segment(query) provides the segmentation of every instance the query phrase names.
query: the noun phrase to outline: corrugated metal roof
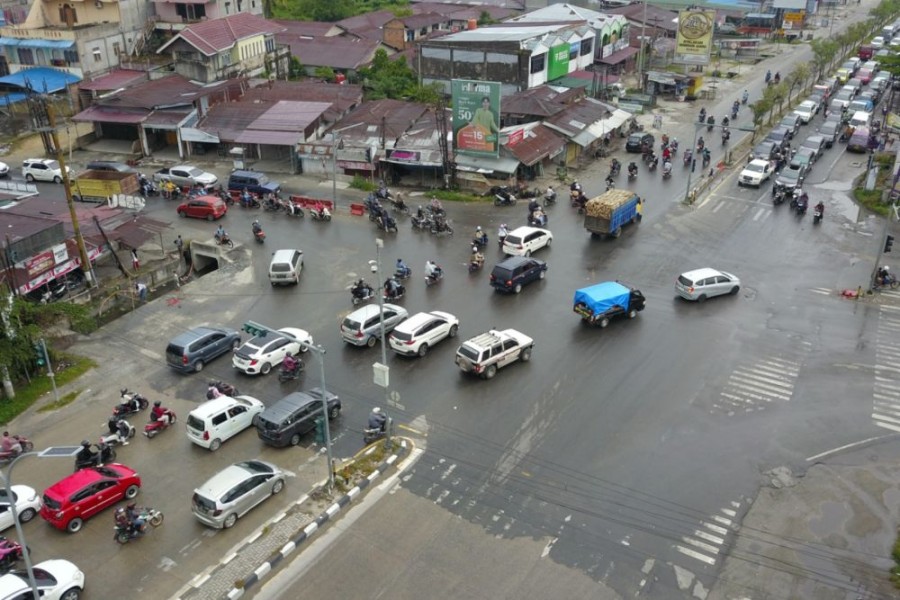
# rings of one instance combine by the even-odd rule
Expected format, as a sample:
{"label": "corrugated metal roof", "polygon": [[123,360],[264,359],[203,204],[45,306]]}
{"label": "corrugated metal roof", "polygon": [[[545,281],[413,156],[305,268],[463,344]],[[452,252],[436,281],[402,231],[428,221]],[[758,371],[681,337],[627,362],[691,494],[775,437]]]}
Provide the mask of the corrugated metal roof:
{"label": "corrugated metal roof", "polygon": [[89,81],[82,81],[79,85],[79,89],[97,91],[110,90],[114,90],[132,85],[147,79],[147,73],[143,71],[120,69],[116,69],[107,74]]}
{"label": "corrugated metal roof", "polygon": [[506,149],[524,165],[531,166],[549,156],[553,156],[564,148],[566,143],[565,139],[547,127],[539,124],[524,132],[523,139],[514,145],[506,145]]}
{"label": "corrugated metal roof", "polygon": [[248,130],[247,130],[238,135],[235,141],[238,143],[247,143],[273,145],[281,145],[294,147],[303,140],[303,132],[291,131]]}
{"label": "corrugated metal roof", "polygon": [[260,17],[247,13],[236,14],[189,25],[167,43],[160,47],[157,53],[161,53],[177,40],[181,39],[207,56],[212,56],[222,51],[232,48],[239,40],[263,34],[272,33],[283,31],[284,27]]}
{"label": "corrugated metal roof", "polygon": [[135,124],[143,122],[150,114],[150,109],[145,109],[123,110],[114,108],[110,108],[98,105],[93,105],[72,117],[72,121],[91,122],[100,122],[130,124]]}
{"label": "corrugated metal roof", "polygon": [[314,67],[330,67],[334,69],[347,69],[356,70],[371,63],[376,51],[381,45],[380,41],[373,39],[364,39],[349,37],[335,37],[299,38],[292,34],[281,33],[276,35],[276,42],[290,45],[292,55],[296,57],[302,65]]}
{"label": "corrugated metal roof", "polygon": [[0,84],[24,89],[30,88],[39,93],[51,93],[65,89],[70,84],[80,82],[81,78],[70,73],[49,67],[36,67],[25,69],[0,78]]}

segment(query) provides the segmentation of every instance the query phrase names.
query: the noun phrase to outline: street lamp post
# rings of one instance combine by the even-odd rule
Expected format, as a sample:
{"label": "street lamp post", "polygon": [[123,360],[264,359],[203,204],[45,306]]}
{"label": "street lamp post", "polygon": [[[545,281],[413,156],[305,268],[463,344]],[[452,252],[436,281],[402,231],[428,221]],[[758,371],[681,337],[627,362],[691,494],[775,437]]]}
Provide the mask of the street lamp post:
{"label": "street lamp post", "polygon": [[0,476],[4,481],[6,496],[9,502],[10,511],[18,537],[22,547],[22,552],[30,587],[35,598],[40,597],[28,548],[24,535],[24,531],[19,520],[16,503],[12,493],[12,474],[17,461],[29,456],[36,456],[42,458],[72,458],[81,450],[81,446],[58,446],[47,448],[41,451],[33,452],[24,452],[15,457],[11,462],[5,475],[0,471]]}
{"label": "street lamp post", "polygon": [[343,149],[343,141],[336,133],[332,132],[332,205],[335,209],[337,205],[336,200],[336,181],[337,149]]}
{"label": "street lamp post", "polygon": [[[378,294],[379,303],[380,319],[381,355],[381,363],[374,363],[373,368],[374,378],[375,384],[384,388],[384,403],[387,408],[390,400],[389,395],[389,367],[387,364],[387,342],[385,325],[384,320],[384,292],[382,289]],[[376,261],[370,261],[371,270],[375,273],[381,273],[381,251],[384,246],[383,239],[377,237],[375,241],[376,251]],[[385,445],[389,445],[391,434],[390,419],[388,419],[388,424],[385,429],[386,435]]]}

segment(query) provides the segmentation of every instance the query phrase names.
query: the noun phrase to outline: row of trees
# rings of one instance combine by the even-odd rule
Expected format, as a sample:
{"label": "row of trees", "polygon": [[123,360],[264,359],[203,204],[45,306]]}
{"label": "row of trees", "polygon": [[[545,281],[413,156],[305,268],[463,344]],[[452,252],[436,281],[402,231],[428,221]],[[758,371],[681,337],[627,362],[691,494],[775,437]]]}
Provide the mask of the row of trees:
{"label": "row of trees", "polygon": [[[781,82],[776,85],[770,85],[764,90],[763,97],[749,106],[753,114],[754,126],[759,127],[768,118],[768,124],[772,124],[774,117],[783,113],[785,103],[790,106],[794,94],[802,92],[811,80],[818,80],[851,50],[867,40],[886,23],[900,14],[900,0],[882,0],[880,4],[870,11],[870,18],[865,21],[852,24],[842,32],[832,37],[813,39],[810,44],[813,55],[812,63],[801,63],[789,74],[781,78]],[[888,70],[892,72],[890,63],[895,61],[886,61]]]}

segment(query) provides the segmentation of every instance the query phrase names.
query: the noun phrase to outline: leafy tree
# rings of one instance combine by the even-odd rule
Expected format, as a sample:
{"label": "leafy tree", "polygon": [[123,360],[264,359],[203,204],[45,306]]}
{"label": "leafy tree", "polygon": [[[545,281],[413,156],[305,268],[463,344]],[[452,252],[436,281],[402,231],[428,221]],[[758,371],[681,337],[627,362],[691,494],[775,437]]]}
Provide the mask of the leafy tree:
{"label": "leafy tree", "polygon": [[491,14],[487,11],[482,11],[478,18],[477,25],[482,26],[489,25],[498,22],[492,18]]}
{"label": "leafy tree", "polygon": [[332,82],[335,77],[335,72],[331,67],[321,66],[315,68],[314,72],[314,76],[327,82]]}
{"label": "leafy tree", "polygon": [[838,45],[836,41],[830,39],[818,38],[814,38],[810,44],[813,55],[813,59],[812,63],[814,66],[818,77],[822,77],[826,69],[830,67],[837,53]]}
{"label": "leafy tree", "polygon": [[290,60],[289,71],[289,78],[293,80],[293,79],[297,79],[303,74],[304,70],[302,65],[299,60],[296,56],[291,56]]}
{"label": "leafy tree", "polygon": [[[764,97],[755,102],[748,104],[753,116],[752,120],[755,130],[758,130],[761,125],[762,125],[766,115],[772,108],[772,103],[770,99],[766,98],[764,93]],[[755,137],[756,131],[754,131],[754,139]]]}

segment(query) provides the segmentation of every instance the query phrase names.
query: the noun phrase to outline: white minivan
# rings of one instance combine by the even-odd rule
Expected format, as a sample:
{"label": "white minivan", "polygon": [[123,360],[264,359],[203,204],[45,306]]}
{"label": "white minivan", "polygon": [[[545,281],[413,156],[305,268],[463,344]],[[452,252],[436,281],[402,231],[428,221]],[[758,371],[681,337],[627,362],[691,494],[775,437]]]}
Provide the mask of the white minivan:
{"label": "white minivan", "polygon": [[268,273],[269,279],[272,286],[279,284],[292,284],[296,285],[299,281],[299,277],[303,267],[303,251],[295,249],[282,249],[274,252],[269,266]]}
{"label": "white minivan", "polygon": [[187,418],[186,427],[187,436],[191,442],[215,452],[223,442],[244,430],[255,424],[257,417],[265,410],[265,405],[257,399],[246,395],[242,395],[234,397],[223,396],[207,401],[191,411]]}
{"label": "white minivan", "polygon": [[863,111],[857,111],[852,116],[849,121],[849,126],[855,129],[862,127],[866,128],[870,128],[871,113]]}

